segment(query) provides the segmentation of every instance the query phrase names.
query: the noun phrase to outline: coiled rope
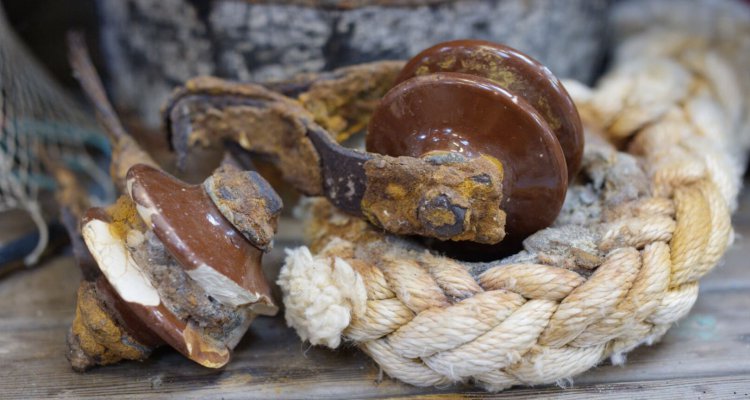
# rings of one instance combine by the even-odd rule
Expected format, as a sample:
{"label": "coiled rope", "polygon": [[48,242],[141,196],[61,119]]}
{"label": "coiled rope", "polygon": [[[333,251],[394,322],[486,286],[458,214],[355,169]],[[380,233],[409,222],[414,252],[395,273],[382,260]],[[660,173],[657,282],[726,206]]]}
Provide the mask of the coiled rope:
{"label": "coiled rope", "polygon": [[[750,12],[743,4],[724,2],[627,2],[616,11],[615,21],[626,38],[618,45],[612,69],[593,90],[575,82],[565,82],[579,108],[588,133],[581,180],[570,187],[564,208],[555,225],[526,239],[522,252],[500,261],[480,264],[461,263],[429,252],[415,244],[377,231],[362,221],[336,212],[325,200],[313,200],[307,205],[309,246],[290,250],[278,281],[283,291],[287,322],[306,341],[335,348],[344,341],[354,343],[373,358],[389,376],[419,387],[469,381],[495,392],[512,386],[558,382],[586,371],[607,358],[622,364],[625,353],[642,344],[659,340],[673,323],[687,314],[698,296],[698,280],[717,265],[733,238],[729,212],[735,208],[750,135],[749,103]],[[637,34],[638,27],[659,26]]]}

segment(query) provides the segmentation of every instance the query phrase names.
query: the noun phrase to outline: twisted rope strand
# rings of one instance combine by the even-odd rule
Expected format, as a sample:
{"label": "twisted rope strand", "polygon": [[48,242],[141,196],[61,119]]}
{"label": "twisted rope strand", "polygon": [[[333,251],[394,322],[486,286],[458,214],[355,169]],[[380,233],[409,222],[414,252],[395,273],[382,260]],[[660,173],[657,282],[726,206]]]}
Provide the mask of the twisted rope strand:
{"label": "twisted rope strand", "polygon": [[[487,264],[465,264],[417,249],[413,243],[387,235],[334,210],[325,200],[313,200],[308,223],[317,252],[314,256],[304,247],[290,251],[278,282],[284,294],[287,321],[304,340],[337,348],[342,338],[356,344],[374,359],[388,375],[413,385],[429,386],[469,380],[492,392],[513,386],[563,382],[611,357],[614,364],[624,363],[626,353],[642,344],[658,341],[673,323],[687,314],[698,297],[698,280],[715,267],[733,239],[730,213],[736,206],[745,151],[750,141],[750,79],[740,79],[750,59],[750,12],[734,3],[698,2],[687,7],[704,7],[714,18],[692,21],[688,31],[671,29],[678,24],[681,2],[627,2],[616,19],[625,33],[649,25],[634,16],[633,3],[649,9],[658,29],[628,36],[617,48],[614,68],[594,90],[575,82],[566,83],[578,106],[588,132],[582,174],[585,182],[570,186],[567,202],[555,226],[527,238],[521,253]],[[624,154],[597,135],[628,146]],[[720,20],[721,26],[704,26]]]}

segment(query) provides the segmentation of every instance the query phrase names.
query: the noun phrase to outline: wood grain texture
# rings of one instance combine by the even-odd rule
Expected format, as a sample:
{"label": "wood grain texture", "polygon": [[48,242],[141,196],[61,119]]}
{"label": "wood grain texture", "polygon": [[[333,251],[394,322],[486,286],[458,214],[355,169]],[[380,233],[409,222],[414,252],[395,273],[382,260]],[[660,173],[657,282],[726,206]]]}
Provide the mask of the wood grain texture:
{"label": "wood grain texture", "polygon": [[[73,316],[76,287],[80,276],[70,256],[61,256],[36,269],[22,271],[0,281],[0,391],[0,398],[35,398],[46,397],[69,398],[101,397],[112,398],[361,398],[384,397],[485,398],[491,395],[467,386],[453,386],[441,389],[412,387],[382,376],[374,363],[358,350],[350,348],[332,351],[303,344],[292,330],[286,327],[282,316],[258,319],[238,347],[232,362],[223,370],[209,370],[189,361],[172,350],[162,349],[145,363],[128,362],[79,374],[71,370],[65,357],[65,335]],[[637,349],[630,354],[624,367],[605,364],[578,377],[572,382],[564,382],[565,388],[554,386],[512,389],[491,397],[524,399],[539,396],[558,399],[599,398],[605,396],[609,399],[709,399],[750,398],[750,220],[750,191],[745,191],[735,222],[738,239],[725,258],[725,262],[702,281],[700,297],[690,314],[669,332],[661,343]],[[284,256],[283,248],[292,245],[301,229],[298,223],[284,221],[274,252],[266,259],[266,271],[274,280]]]}

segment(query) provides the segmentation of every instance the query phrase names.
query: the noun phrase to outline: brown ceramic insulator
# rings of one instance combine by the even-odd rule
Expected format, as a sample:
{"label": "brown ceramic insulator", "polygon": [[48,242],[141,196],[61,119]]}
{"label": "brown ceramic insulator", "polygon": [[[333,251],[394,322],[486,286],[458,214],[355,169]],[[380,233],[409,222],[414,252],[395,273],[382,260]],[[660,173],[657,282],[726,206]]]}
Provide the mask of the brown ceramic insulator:
{"label": "brown ceramic insulator", "polygon": [[[83,236],[103,275],[97,282],[97,288],[104,301],[114,307],[123,327],[148,344],[158,344],[156,336],[189,358],[206,367],[217,368],[229,362],[231,349],[227,345],[199,332],[196,328],[175,316],[164,304],[153,285],[145,277],[130,255],[126,255],[125,238],[113,236],[108,238],[96,234],[97,230],[89,225],[102,222],[106,227],[111,223],[111,219],[102,209],[89,209],[82,220]],[[121,244],[115,244],[111,239],[120,240]],[[128,266],[122,263],[133,263]],[[121,248],[119,252],[114,247]]]}
{"label": "brown ceramic insulator", "polygon": [[266,315],[274,315],[277,309],[272,300],[270,288],[264,276],[261,266],[262,251],[251,244],[221,213],[202,186],[187,184],[155,168],[139,163],[131,168],[127,176],[128,190],[141,217],[164,245],[167,250],[194,280],[216,299],[234,306],[251,303],[253,311]]}
{"label": "brown ceramic insulator", "polygon": [[129,303],[123,300],[103,275],[100,275],[95,281],[96,288],[97,292],[101,299],[113,313],[114,316],[118,321],[126,332],[140,342],[151,347],[156,347],[164,343],[162,339],[128,307]]}
{"label": "brown ceramic insulator", "polygon": [[492,79],[497,84],[523,99],[539,112],[555,134],[563,150],[568,170],[568,180],[572,181],[581,166],[584,141],[582,125],[575,105],[561,83],[545,66],[522,52],[500,44],[478,40],[457,40],[438,44],[425,50],[408,61],[396,80],[396,84],[415,76],[441,72],[460,72]]}
{"label": "brown ceramic insulator", "polygon": [[431,152],[456,152],[468,157],[492,156],[503,165],[503,200],[500,206],[507,214],[505,230],[510,238],[525,237],[552,224],[562,207],[567,187],[567,170],[562,150],[554,134],[539,113],[522,99],[489,79],[460,73],[438,73],[411,78],[401,83],[386,94],[371,117],[367,138],[367,150],[385,155],[421,157]]}

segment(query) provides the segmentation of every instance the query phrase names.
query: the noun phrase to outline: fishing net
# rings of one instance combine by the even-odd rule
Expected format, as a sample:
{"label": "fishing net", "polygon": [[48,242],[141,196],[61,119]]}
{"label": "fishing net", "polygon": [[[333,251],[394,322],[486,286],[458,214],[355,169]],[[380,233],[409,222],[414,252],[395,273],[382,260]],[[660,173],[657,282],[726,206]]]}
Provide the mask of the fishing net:
{"label": "fishing net", "polygon": [[111,190],[105,170],[98,166],[94,158],[95,154],[108,154],[107,140],[97,128],[94,120],[89,116],[62,90],[33,58],[10,29],[2,8],[0,8],[0,215],[10,210],[21,209],[28,212],[38,231],[38,240],[34,249],[24,259],[25,264],[30,265],[36,262],[44,250],[49,239],[47,220],[54,212],[48,207],[43,207],[40,201],[56,189],[56,181],[49,171],[52,165],[71,170],[84,181],[94,182],[96,186],[103,189],[103,197],[109,197]]}

